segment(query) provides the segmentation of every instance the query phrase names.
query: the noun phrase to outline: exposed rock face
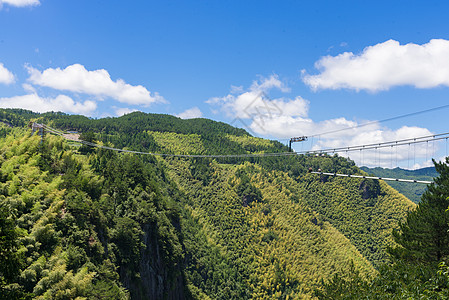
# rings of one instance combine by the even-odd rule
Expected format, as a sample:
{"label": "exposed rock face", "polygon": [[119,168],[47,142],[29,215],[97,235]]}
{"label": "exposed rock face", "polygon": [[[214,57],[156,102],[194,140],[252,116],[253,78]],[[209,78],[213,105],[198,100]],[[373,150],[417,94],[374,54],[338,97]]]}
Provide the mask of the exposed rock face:
{"label": "exposed rock face", "polygon": [[148,224],[144,226],[144,234],[142,242],[146,245],[141,251],[141,257],[139,267],[140,278],[130,278],[127,268],[121,268],[120,273],[121,280],[126,288],[130,291],[131,299],[164,299],[169,300],[186,299],[185,282],[181,268],[182,262],[180,261],[175,268],[166,264],[160,252],[161,250],[154,231],[151,225]]}
{"label": "exposed rock face", "polygon": [[369,180],[365,179],[360,182],[359,186],[359,190],[363,199],[366,200],[366,199],[375,198],[379,195],[381,191],[379,183],[377,180]]}

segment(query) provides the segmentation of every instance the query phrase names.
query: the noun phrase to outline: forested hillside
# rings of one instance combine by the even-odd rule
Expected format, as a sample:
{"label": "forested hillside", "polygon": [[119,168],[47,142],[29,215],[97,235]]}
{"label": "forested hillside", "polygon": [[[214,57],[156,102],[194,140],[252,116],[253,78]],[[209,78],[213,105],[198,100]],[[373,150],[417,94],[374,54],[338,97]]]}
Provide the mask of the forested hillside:
{"label": "forested hillside", "polygon": [[345,278],[337,274],[332,280],[324,284],[315,290],[315,295],[322,299],[441,299],[449,299],[449,215],[448,211],[449,203],[449,156],[442,162],[434,162],[435,170],[438,174],[423,194],[417,207],[407,215],[406,220],[400,223],[400,228],[393,230],[394,243],[388,250],[390,261],[379,269],[379,275],[368,280],[355,270],[350,276]]}
{"label": "forested hillside", "polygon": [[[361,169],[375,176],[394,178],[408,179],[428,181],[432,181],[438,174],[434,167],[430,167],[414,170],[407,170],[399,168],[391,169],[382,168],[378,167],[374,168],[361,167]],[[421,197],[427,188],[427,186],[423,184],[410,184],[401,182],[391,181],[387,181],[388,184],[414,202],[417,203],[420,201]]]}
{"label": "forested hillside", "polygon": [[379,266],[387,261],[387,248],[394,245],[391,232],[415,205],[383,182],[368,180],[327,177],[308,173],[309,168],[332,172],[360,172],[353,162],[337,156],[297,156],[242,158],[205,158],[157,157],[122,153],[86,146],[75,146],[62,138],[46,134],[42,141],[25,126],[31,121],[38,121],[59,129],[79,131],[83,139],[116,147],[148,152],[183,154],[239,154],[288,151],[281,143],[252,137],[243,130],[205,119],[182,120],[173,116],[133,113],[119,118],[93,119],[56,113],[36,114],[21,110],[0,110],[3,126],[0,130],[0,211],[2,236],[0,251],[3,255],[0,270],[1,295],[6,299],[21,298],[57,299],[83,297],[90,299],[240,299],[306,299],[314,297],[314,290],[338,275],[349,280],[354,272],[364,280],[376,278]]}

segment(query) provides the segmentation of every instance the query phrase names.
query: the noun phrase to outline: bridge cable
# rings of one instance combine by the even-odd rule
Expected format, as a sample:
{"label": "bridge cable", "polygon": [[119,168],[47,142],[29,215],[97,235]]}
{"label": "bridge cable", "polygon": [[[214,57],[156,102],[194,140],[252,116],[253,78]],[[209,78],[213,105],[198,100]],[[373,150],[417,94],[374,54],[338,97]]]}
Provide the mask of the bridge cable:
{"label": "bridge cable", "polygon": [[391,121],[399,119],[417,115],[433,111],[444,109],[449,107],[449,103],[448,105],[445,105],[424,110],[410,113],[393,117],[377,121],[374,121],[361,124],[356,126],[344,128],[316,134],[309,136],[310,137],[325,135],[333,133],[335,133],[348,130],[353,129],[364,127],[370,125]]}
{"label": "bridge cable", "polygon": [[[64,132],[57,130],[45,125],[42,126],[49,132],[64,137],[65,139],[74,141],[83,144],[90,146],[114,151],[131,153],[136,154],[150,155],[166,157],[175,157],[198,158],[198,157],[205,158],[239,158],[258,157],[289,156],[299,154],[296,152],[287,152],[271,153],[249,154],[221,155],[187,155],[179,154],[159,153],[155,153],[136,151],[116,148],[102,145],[85,141],[79,140],[70,139]],[[415,180],[403,179],[399,179],[378,177],[358,175],[339,174],[335,173],[317,172],[312,172],[310,173],[324,175],[344,177],[370,179],[392,181],[412,183],[421,183],[428,184],[433,183],[430,181]],[[445,139],[447,140],[447,136]],[[379,158],[380,161],[380,155]]]}
{"label": "bridge cable", "polygon": [[391,181],[401,182],[414,183],[431,184],[434,182],[430,181],[418,180],[404,179],[390,178],[382,177],[370,176],[358,175],[340,174],[336,173],[318,172],[313,171],[309,173],[314,174],[332,176],[343,177],[355,178],[370,179],[378,180]]}

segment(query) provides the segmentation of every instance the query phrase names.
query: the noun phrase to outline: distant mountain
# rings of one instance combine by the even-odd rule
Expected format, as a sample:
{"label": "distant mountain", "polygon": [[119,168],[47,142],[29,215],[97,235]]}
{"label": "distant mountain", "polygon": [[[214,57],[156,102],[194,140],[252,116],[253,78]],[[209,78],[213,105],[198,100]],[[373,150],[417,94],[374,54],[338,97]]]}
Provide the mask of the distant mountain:
{"label": "distant mountain", "polygon": [[[376,167],[376,168],[361,167],[361,169],[366,172],[375,176],[392,178],[409,179],[421,180],[428,181],[432,181],[434,177],[439,176],[434,167],[430,167],[413,170],[408,170],[400,168],[396,168],[392,169]],[[415,183],[407,183],[391,181],[387,181],[388,184],[411,200],[417,204],[420,200],[421,196],[426,189],[427,185],[423,184]]]}

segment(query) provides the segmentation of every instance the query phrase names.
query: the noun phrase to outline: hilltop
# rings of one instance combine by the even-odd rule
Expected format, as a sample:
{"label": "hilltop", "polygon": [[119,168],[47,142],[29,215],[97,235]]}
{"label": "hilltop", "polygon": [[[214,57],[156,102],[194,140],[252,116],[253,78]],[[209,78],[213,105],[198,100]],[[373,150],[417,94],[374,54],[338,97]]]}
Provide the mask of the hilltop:
{"label": "hilltop", "polygon": [[0,118],[5,124],[0,130],[1,212],[8,212],[8,220],[15,233],[11,235],[11,254],[7,259],[17,267],[3,273],[2,286],[9,294],[41,298],[62,297],[157,299],[268,299],[277,298],[302,299],[311,298],[314,287],[338,274],[345,275],[354,269],[367,279],[376,276],[378,266],[387,260],[386,248],[393,243],[391,232],[415,205],[384,182],[362,179],[335,178],[307,173],[309,167],[327,172],[361,173],[353,162],[338,156],[294,156],[242,158],[185,158],[127,154],[85,146],[77,147],[60,137],[47,134],[42,142],[25,127],[31,121],[37,121],[62,130],[78,131],[83,139],[116,147],[147,152],[182,154],[239,154],[285,152],[288,148],[277,142],[253,137],[245,131],[226,124],[205,119],[184,120],[166,115],[132,113],[119,118],[92,119],[58,113],[37,114],[22,110],[0,110]]}

